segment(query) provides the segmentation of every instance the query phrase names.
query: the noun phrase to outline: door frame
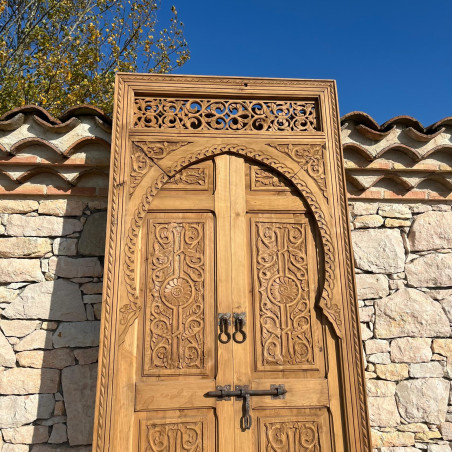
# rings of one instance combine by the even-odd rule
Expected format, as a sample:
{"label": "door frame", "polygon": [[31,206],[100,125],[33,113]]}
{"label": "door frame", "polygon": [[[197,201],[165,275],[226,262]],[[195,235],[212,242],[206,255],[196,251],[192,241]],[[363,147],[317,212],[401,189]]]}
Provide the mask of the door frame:
{"label": "door frame", "polygon": [[[109,216],[107,231],[103,306],[93,451],[108,451],[115,441],[111,426],[115,425],[115,412],[112,405],[113,394],[121,393],[121,402],[125,409],[133,407],[134,402],[115,376],[118,357],[134,372],[131,354],[136,346],[136,320],[141,311],[139,271],[136,264],[140,251],[140,237],[145,216],[156,194],[170,178],[187,167],[222,154],[237,155],[265,166],[287,180],[307,203],[312,213],[321,238],[324,267],[323,285],[318,303],[336,336],[340,358],[339,376],[347,444],[350,451],[366,452],[370,450],[369,422],[367,409],[360,329],[345,191],[345,178],[339,134],[339,121],[335,81],[289,80],[118,74],[116,80],[110,181]],[[226,132],[222,133],[157,129],[151,131],[132,128],[135,97],[139,95],[172,96],[210,97],[257,99],[275,96],[275,91],[279,98],[312,99],[316,102],[322,127],[317,131],[293,133]],[[319,168],[297,158],[297,147],[308,151],[313,146],[323,173],[319,181]],[[131,152],[143,153],[145,166],[135,175]],[[127,419],[116,419],[126,429],[131,427]]]}

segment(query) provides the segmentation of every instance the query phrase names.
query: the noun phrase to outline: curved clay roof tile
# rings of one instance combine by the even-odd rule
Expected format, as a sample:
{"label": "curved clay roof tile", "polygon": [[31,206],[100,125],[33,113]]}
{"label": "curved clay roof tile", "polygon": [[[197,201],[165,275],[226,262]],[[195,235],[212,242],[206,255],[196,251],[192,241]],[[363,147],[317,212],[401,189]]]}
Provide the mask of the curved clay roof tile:
{"label": "curved clay roof tile", "polygon": [[80,116],[84,115],[85,116],[96,116],[109,125],[113,124],[111,118],[107,115],[100,109],[94,106],[86,104],[81,105],[72,107],[66,110],[60,117],[60,121],[65,121],[72,117]]}
{"label": "curved clay roof tile", "polygon": [[[71,107],[61,114],[59,118],[55,118],[46,110],[42,107],[35,105],[27,105],[15,108],[3,114],[0,118],[0,130],[4,130],[5,124],[20,114],[30,114],[34,115],[38,118],[37,121],[41,126],[45,127],[60,126],[52,130],[63,133],[67,132],[64,128],[73,127],[74,122],[73,119],[79,116],[92,116],[98,118],[104,124],[103,128],[108,128],[112,123],[111,118],[100,109],[94,106],[84,104],[75,107]],[[11,124],[11,128],[6,130],[13,130],[19,126],[16,127]]]}
{"label": "curved clay roof tile", "polygon": [[48,141],[42,138],[36,137],[27,137],[13,144],[9,152],[11,154],[15,155],[30,146],[35,145],[40,145],[48,148],[60,155],[62,155],[62,153],[55,145]]}
{"label": "curved clay roof tile", "polygon": [[60,124],[61,122],[60,120],[54,117],[48,112],[44,108],[34,105],[26,105],[24,106],[15,108],[7,112],[0,117],[0,121],[8,120],[19,113],[25,114],[26,113],[36,114],[35,115],[52,124]]}
{"label": "curved clay roof tile", "polygon": [[75,117],[70,118],[65,122],[57,124],[52,124],[44,120],[37,115],[33,115],[33,118],[36,123],[45,129],[52,132],[59,133],[68,133],[76,127],[81,124],[81,121]]}
{"label": "curved clay roof tile", "polygon": [[64,151],[64,156],[68,157],[72,155],[81,149],[84,145],[95,144],[102,145],[110,149],[110,143],[104,139],[96,136],[88,136],[79,139],[73,143]]}
{"label": "curved clay roof tile", "polygon": [[381,125],[380,125],[369,115],[363,112],[358,111],[354,111],[342,116],[341,123],[348,121],[352,121],[356,123],[355,127],[364,126],[379,133],[386,132],[397,125],[403,125],[409,128],[411,128],[422,134],[430,135],[436,134],[439,128],[452,125],[452,117],[445,118],[425,128],[420,121],[410,116],[404,115],[396,116],[388,120]]}
{"label": "curved clay roof tile", "polygon": [[35,167],[23,173],[16,178],[17,182],[22,183],[26,182],[36,176],[42,174],[51,174],[56,176],[66,183],[70,185],[74,185],[71,180],[70,180],[64,175],[60,173],[57,169],[50,167]]}
{"label": "curved clay roof tile", "polygon": [[22,113],[17,113],[16,115],[11,117],[11,118],[3,120],[0,120],[0,130],[3,131],[17,130],[19,127],[23,125],[25,119],[25,115]]}

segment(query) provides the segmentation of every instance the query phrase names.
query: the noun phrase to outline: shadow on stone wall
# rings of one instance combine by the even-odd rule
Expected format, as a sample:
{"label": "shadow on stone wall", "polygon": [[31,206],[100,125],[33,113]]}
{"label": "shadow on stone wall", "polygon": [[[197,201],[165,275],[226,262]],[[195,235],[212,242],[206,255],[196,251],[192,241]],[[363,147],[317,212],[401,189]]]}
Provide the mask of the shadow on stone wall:
{"label": "shadow on stone wall", "polygon": [[0,427],[5,445],[3,450],[40,452],[72,450],[86,452],[91,450],[96,384],[104,249],[105,243],[106,201],[60,200],[29,200],[0,200],[0,211],[2,215],[2,227],[0,239],[0,306],[3,311],[0,322],[0,366],[6,368],[0,381]]}

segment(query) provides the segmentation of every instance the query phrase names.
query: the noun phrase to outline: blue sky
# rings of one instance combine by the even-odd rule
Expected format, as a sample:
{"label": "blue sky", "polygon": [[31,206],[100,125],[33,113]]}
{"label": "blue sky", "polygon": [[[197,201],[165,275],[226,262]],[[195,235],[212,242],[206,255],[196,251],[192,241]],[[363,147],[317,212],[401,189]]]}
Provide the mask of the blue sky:
{"label": "blue sky", "polygon": [[227,1],[173,0],[185,27],[185,34],[191,50],[191,60],[175,73],[186,74],[304,78],[329,78],[337,80],[341,115],[356,110],[365,111],[380,123],[396,115],[410,115],[427,125],[452,114],[452,0],[446,0],[382,0],[378,1],[354,0],[314,0],[308,1],[282,0],[278,2],[265,0],[231,0]]}

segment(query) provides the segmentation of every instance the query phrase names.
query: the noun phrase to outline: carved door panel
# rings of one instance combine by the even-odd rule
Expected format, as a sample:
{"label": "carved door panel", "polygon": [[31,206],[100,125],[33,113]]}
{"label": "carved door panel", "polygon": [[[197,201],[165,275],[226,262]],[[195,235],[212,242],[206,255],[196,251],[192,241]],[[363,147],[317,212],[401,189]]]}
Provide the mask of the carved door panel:
{"label": "carved door panel", "polygon": [[185,169],[164,185],[155,198],[152,208],[146,212],[141,241],[141,282],[144,306],[139,322],[135,387],[135,420],[131,434],[133,438],[133,449],[142,452],[205,451],[228,450],[218,443],[220,434],[224,438],[228,417],[232,421],[233,407],[204,397],[205,393],[216,388],[217,380],[232,379],[232,350],[229,346],[230,359],[219,361],[215,319],[217,310],[228,310],[229,299],[225,296],[220,303],[216,293],[220,285],[215,281],[216,271],[223,272],[222,267],[216,261],[216,229],[221,226],[215,218],[214,178],[215,174],[213,160]]}
{"label": "carved door panel", "polygon": [[250,430],[244,430],[239,418],[244,415],[240,401],[235,408],[236,424],[235,451],[296,452],[344,451],[342,440],[335,441],[332,427],[342,430],[338,404],[329,397],[330,387],[337,391],[334,372],[330,382],[326,370],[328,348],[334,354],[334,342],[328,345],[331,335],[325,330],[326,320],[315,306],[320,287],[318,269],[321,261],[313,219],[306,205],[289,184],[265,167],[247,163],[242,159],[231,156],[231,187],[244,187],[241,193],[235,188],[232,230],[233,243],[232,252],[236,275],[232,280],[234,312],[245,313],[247,340],[241,344],[234,343],[234,384],[260,390],[282,385],[287,392],[283,397],[255,397],[250,400],[252,425]]}
{"label": "carved door panel", "polygon": [[370,452],[370,444],[357,303],[354,286],[335,88],[331,81],[319,81],[172,77],[122,74],[117,77],[107,249],[93,452]]}

